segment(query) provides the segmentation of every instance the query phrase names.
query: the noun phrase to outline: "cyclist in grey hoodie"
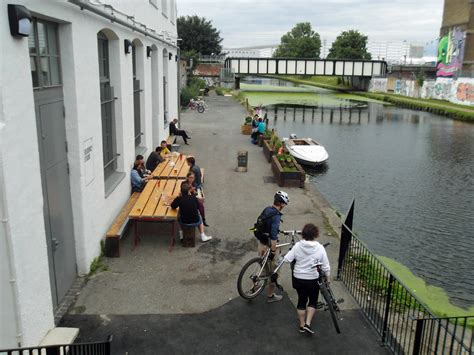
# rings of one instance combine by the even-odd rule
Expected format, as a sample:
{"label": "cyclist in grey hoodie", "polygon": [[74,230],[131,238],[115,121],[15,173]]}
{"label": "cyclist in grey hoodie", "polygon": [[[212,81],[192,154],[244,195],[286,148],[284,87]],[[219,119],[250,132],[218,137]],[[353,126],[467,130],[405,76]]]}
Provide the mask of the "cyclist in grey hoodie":
{"label": "cyclist in grey hoodie", "polygon": [[295,261],[293,272],[293,286],[296,290],[298,295],[297,312],[299,320],[299,331],[302,333],[307,332],[314,335],[314,332],[311,327],[311,322],[316,310],[319,291],[319,287],[317,281],[320,276],[317,269],[318,264],[329,279],[330,266],[324,246],[319,243],[315,239],[319,237],[319,228],[313,224],[307,224],[303,227],[302,234],[303,240],[297,242],[294,246],[285,256],[284,261],[291,263]]}

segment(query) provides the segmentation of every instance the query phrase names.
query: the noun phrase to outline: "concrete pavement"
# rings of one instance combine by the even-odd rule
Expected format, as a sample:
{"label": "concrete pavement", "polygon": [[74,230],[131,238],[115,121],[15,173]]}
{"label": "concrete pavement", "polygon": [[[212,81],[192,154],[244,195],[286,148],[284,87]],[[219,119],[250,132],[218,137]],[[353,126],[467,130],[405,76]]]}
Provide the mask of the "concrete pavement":
{"label": "concrete pavement", "polygon": [[[315,324],[321,335],[313,337],[308,346],[290,344],[302,342],[296,329],[295,293],[291,286],[289,268],[283,268],[280,280],[286,291],[285,301],[272,305],[274,312],[266,311],[268,306],[261,300],[249,303],[239,298],[236,289],[237,276],[243,264],[256,254],[256,241],[249,231],[262,209],[271,203],[274,193],[280,189],[272,180],[272,172],[260,148],[251,144],[249,137],[240,134],[240,125],[245,115],[243,108],[230,97],[211,96],[208,100],[209,108],[203,115],[196,112],[182,114],[181,127],[189,131],[192,138],[189,146],[182,145],[181,152],[195,155],[197,164],[205,169],[206,215],[210,227],[206,231],[215,238],[206,244],[198,243],[195,249],[182,248],[178,243],[172,253],[168,252],[169,226],[162,224],[140,224],[141,245],[132,251],[130,234],[122,240],[122,258],[107,260],[109,270],[93,276],[81,292],[69,315],[64,318],[64,324],[81,327],[80,340],[95,339],[109,332],[120,334],[120,345],[116,353],[153,354],[152,348],[161,349],[163,345],[171,354],[194,350],[198,353],[214,353],[240,345],[248,353],[257,347],[265,352],[279,352],[282,348],[287,352],[314,352],[320,346],[327,345],[325,352],[333,348],[340,352],[363,353],[385,351],[376,344],[377,336],[367,324],[350,296],[339,282],[332,283],[336,296],[344,298],[342,327],[344,334],[336,336],[326,312],[318,312]],[[328,252],[334,271],[337,261],[338,239],[331,235],[334,227],[338,231],[338,219],[328,203],[314,187],[307,183],[307,188],[284,188],[290,195],[290,205],[285,208],[282,229],[301,229],[305,223],[312,222],[322,228],[321,242],[331,242]],[[245,174],[236,172],[238,150],[249,150],[249,171]],[[255,339],[266,338],[265,324],[270,329],[278,328],[278,335],[271,342],[263,344]],[[148,334],[143,338],[138,328],[124,328],[128,322],[143,325]]]}

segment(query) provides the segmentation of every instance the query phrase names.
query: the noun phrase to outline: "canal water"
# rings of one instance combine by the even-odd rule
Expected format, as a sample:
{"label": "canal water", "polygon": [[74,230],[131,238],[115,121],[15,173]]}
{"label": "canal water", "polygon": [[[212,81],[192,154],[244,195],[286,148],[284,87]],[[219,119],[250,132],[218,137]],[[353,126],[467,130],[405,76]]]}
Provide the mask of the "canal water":
{"label": "canal water", "polygon": [[[308,170],[311,180],[338,211],[345,213],[354,197],[356,202],[355,209],[354,228],[358,234],[376,254],[386,256],[400,262],[429,283],[444,288],[453,304],[466,308],[474,306],[474,259],[472,255],[474,248],[474,124],[465,123],[426,113],[370,102],[361,102],[346,96],[342,99],[334,92],[318,89],[313,104],[307,101],[302,104],[295,97],[283,100],[283,104],[268,104],[265,108],[271,127],[275,127],[282,138],[294,133],[300,137],[312,137],[325,146],[329,154],[329,162],[321,168]],[[274,83],[275,79],[250,78],[242,82],[250,87],[256,84],[285,86],[291,83]],[[291,104],[293,98],[298,104]]]}

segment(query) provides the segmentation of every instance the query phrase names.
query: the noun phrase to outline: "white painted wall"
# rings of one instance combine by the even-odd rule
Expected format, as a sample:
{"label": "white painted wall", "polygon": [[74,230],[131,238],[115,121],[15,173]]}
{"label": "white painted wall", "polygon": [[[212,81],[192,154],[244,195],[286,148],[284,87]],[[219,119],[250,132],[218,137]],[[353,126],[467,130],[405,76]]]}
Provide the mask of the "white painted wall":
{"label": "white painted wall", "polygon": [[[93,14],[65,1],[31,0],[16,0],[16,4],[23,4],[33,12],[61,23],[59,27],[61,59],[66,117],[66,131],[69,148],[70,178],[78,272],[82,274],[88,273],[90,263],[100,252],[99,242],[130,195],[130,183],[129,176],[135,154],[133,108],[132,56],[124,54],[124,39],[132,40],[137,38],[144,44],[144,54],[141,60],[143,80],[142,121],[145,135],[143,140],[148,152],[153,148],[152,135],[152,95],[151,72],[158,73],[157,98],[162,99],[163,58],[160,54],[166,45]],[[53,312],[50,285],[46,241],[43,218],[43,206],[36,125],[27,39],[14,39],[9,32],[7,10],[7,2],[0,2],[0,28],[2,39],[0,46],[2,52],[0,74],[0,106],[4,124],[1,130],[0,150],[3,157],[0,163],[4,173],[8,227],[13,238],[12,256],[17,275],[19,313],[22,326],[22,345],[36,345],[53,325]],[[116,40],[110,39],[111,74],[116,98],[115,112],[117,137],[118,168],[126,175],[110,196],[105,197],[104,188],[97,43],[97,32],[105,28],[114,33]],[[159,11],[151,7],[148,0],[128,1],[108,1],[123,12],[127,12],[157,31],[164,29],[176,35],[176,28]],[[173,60],[167,62],[169,70],[169,108],[171,116],[177,115],[176,69],[177,63]],[[93,158],[94,180],[86,185],[83,149],[85,139],[93,139]],[[157,70],[152,72],[151,58],[146,57],[146,45],[158,47]],[[158,112],[157,135],[162,139],[168,136],[163,124],[162,103],[158,102]],[[26,169],[27,174],[18,173],[19,168]],[[4,298],[6,290],[2,287],[0,297]],[[168,47],[169,51],[176,53],[176,49]]]}

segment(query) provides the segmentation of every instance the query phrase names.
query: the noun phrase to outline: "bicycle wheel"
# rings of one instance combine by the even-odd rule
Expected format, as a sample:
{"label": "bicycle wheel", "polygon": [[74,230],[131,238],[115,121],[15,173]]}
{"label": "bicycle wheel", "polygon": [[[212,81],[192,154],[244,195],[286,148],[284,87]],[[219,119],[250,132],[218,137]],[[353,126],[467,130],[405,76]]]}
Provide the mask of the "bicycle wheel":
{"label": "bicycle wheel", "polygon": [[197,106],[197,110],[199,113],[203,113],[205,111],[205,107],[203,105],[199,105]]}
{"label": "bicycle wheel", "polygon": [[[268,270],[266,264],[262,271],[262,258],[257,257],[248,261],[243,267],[239,275],[237,283],[237,287],[239,295],[243,298],[248,300],[253,299],[259,295],[263,290],[268,280]],[[260,274],[260,276],[256,275]]]}
{"label": "bicycle wheel", "polygon": [[336,302],[333,297],[332,298],[325,283],[323,281],[320,286],[320,290],[326,302],[327,306],[329,310],[337,333],[341,333],[338,323],[336,311],[334,307],[335,302]]}

